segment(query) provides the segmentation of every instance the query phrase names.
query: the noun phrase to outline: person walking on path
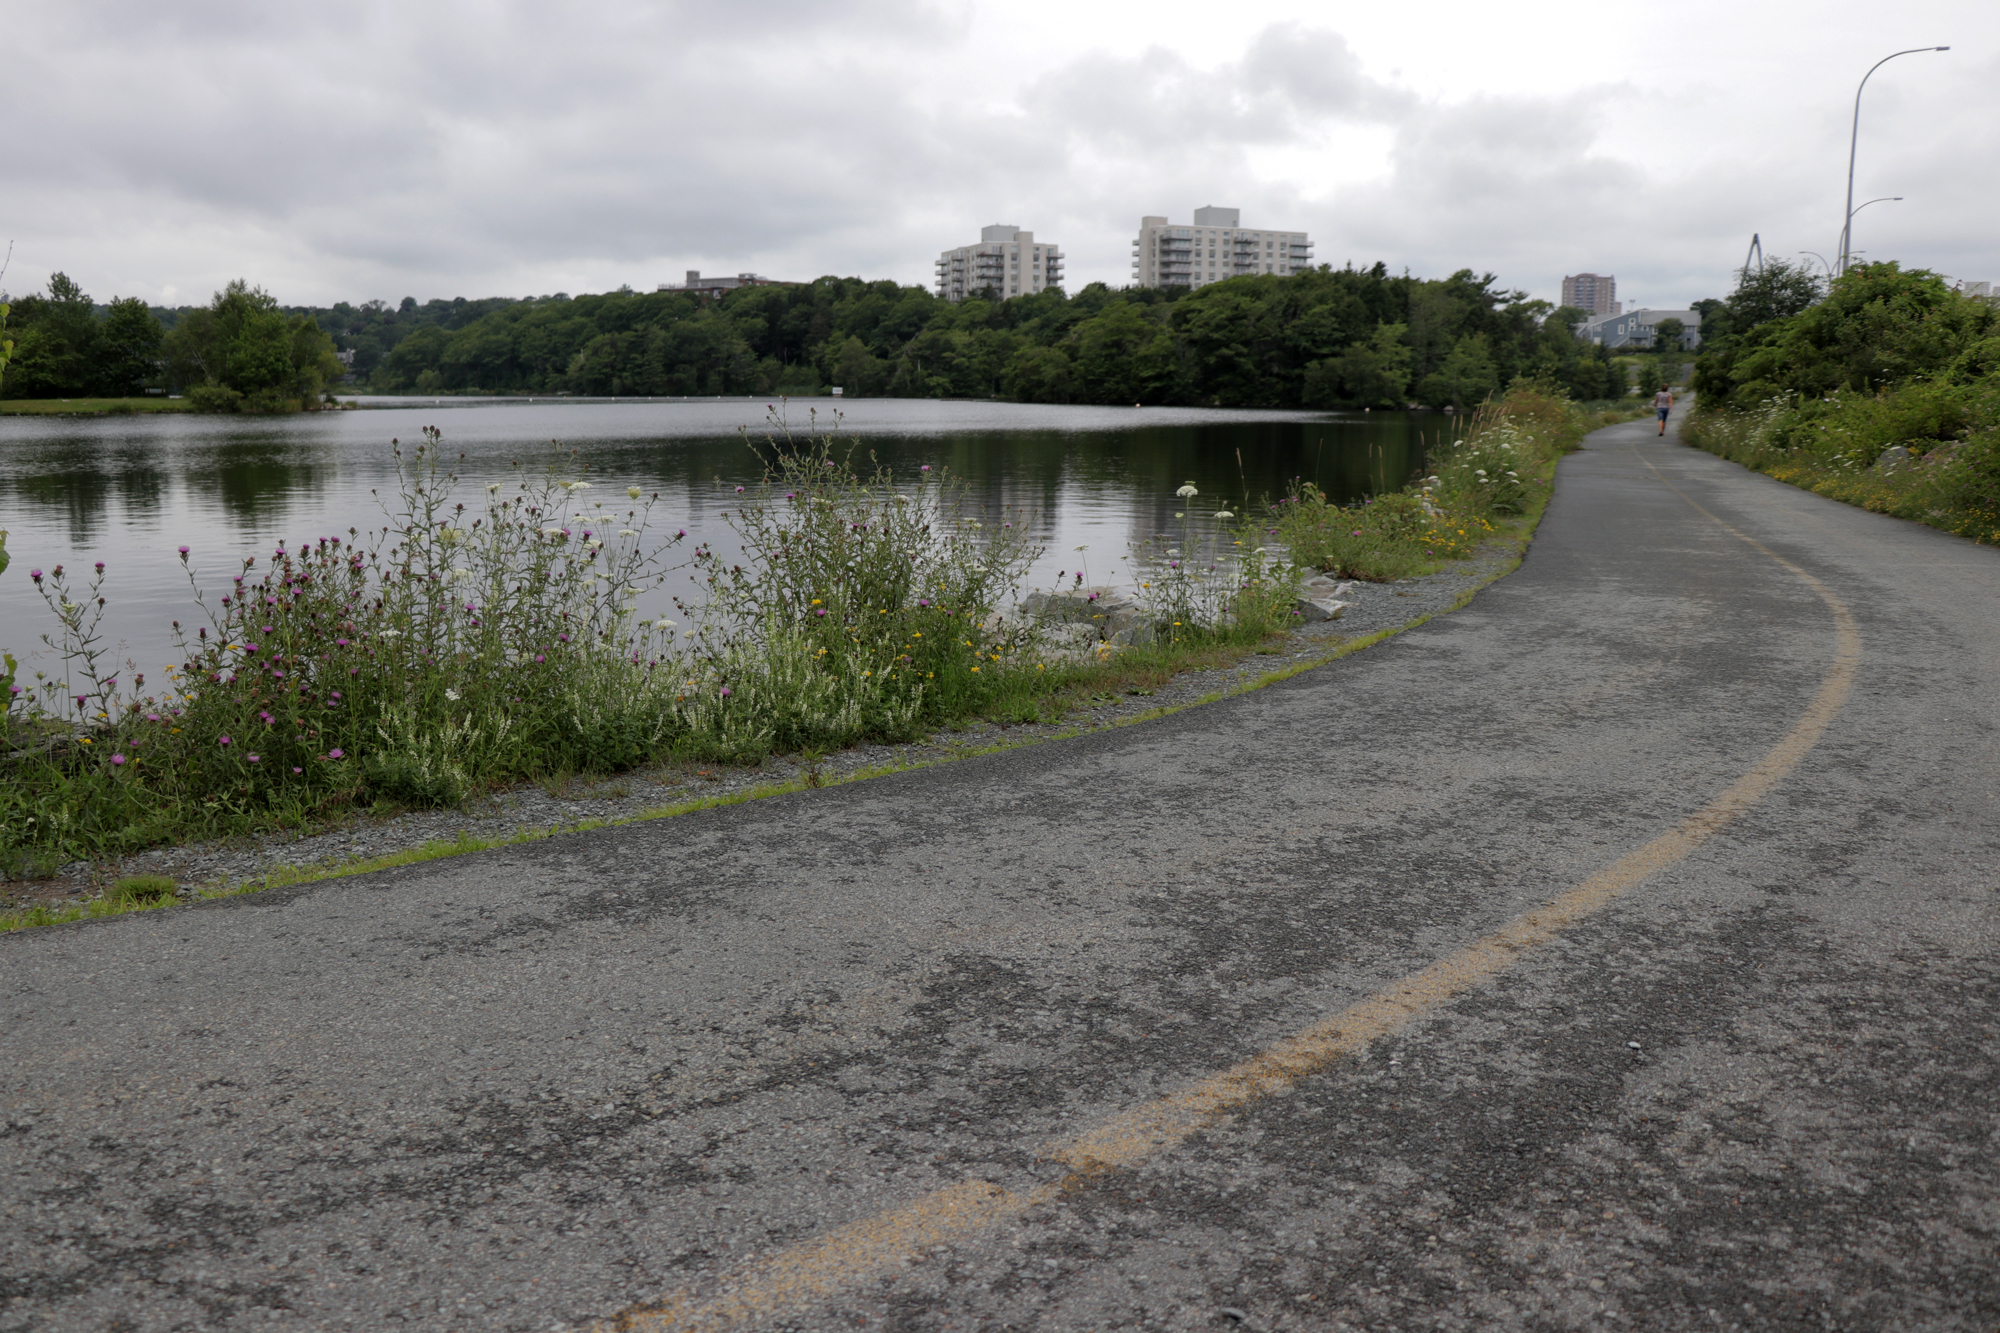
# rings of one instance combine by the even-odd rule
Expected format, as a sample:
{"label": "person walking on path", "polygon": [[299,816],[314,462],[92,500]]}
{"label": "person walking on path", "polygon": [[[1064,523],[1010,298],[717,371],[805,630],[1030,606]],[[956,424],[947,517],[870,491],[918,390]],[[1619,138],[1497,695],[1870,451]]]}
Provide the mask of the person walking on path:
{"label": "person walking on path", "polygon": [[1668,419],[1674,403],[1674,398],[1669,386],[1663,384],[1655,394],[1653,404],[1659,423],[1658,435],[1663,436]]}

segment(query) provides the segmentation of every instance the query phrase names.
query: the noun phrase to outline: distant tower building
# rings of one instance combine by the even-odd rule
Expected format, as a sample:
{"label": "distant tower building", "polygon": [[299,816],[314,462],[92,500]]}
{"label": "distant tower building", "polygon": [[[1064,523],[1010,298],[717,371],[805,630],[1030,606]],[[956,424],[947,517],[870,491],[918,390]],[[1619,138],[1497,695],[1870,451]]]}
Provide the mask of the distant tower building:
{"label": "distant tower building", "polygon": [[1054,243],[1036,242],[1033,233],[1008,223],[982,227],[980,244],[944,251],[935,265],[937,295],[953,303],[987,292],[1001,298],[1034,293],[1060,286],[1064,259]]}
{"label": "distant tower building", "polygon": [[1291,274],[1309,267],[1312,244],[1305,233],[1273,230],[1244,230],[1240,225],[1240,209],[1210,206],[1194,210],[1192,226],[1171,226],[1166,217],[1144,216],[1134,246],[1133,281],[1141,287],[1187,286],[1196,287],[1234,276],[1257,273]]}
{"label": "distant tower building", "polygon": [[1561,306],[1579,308],[1593,315],[1609,315],[1622,313],[1621,305],[1616,299],[1616,276],[1583,273],[1563,277]]}

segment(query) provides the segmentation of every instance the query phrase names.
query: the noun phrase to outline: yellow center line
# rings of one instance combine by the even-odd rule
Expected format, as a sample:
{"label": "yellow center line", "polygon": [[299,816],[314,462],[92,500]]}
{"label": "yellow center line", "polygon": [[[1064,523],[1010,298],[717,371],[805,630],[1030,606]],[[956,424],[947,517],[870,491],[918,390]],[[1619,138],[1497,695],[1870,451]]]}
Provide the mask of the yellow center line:
{"label": "yellow center line", "polygon": [[901,1267],[931,1247],[985,1232],[1084,1185],[1099,1173],[1138,1165],[1248,1104],[1280,1092],[1422,1018],[1508,969],[1526,953],[1594,914],[1686,856],[1764,798],[1822,738],[1852,690],[1861,657],[1861,638],[1852,611],[1818,578],[1709,512],[1639,455],[1640,461],[1696,511],[1782,566],[1809,586],[1832,611],[1836,630],[1833,660],[1817,692],[1795,724],[1750,770],[1682,823],[1559,896],[1509,921],[1493,932],[1357,1003],[1182,1091],[1153,1100],[1055,1145],[1043,1156],[1071,1168],[1061,1180],[1021,1192],[976,1179],[926,1194],[900,1207],[859,1220],[743,1267],[708,1295],[680,1292],[630,1308],[597,1326],[599,1333],[730,1328],[763,1323],[800,1311]]}

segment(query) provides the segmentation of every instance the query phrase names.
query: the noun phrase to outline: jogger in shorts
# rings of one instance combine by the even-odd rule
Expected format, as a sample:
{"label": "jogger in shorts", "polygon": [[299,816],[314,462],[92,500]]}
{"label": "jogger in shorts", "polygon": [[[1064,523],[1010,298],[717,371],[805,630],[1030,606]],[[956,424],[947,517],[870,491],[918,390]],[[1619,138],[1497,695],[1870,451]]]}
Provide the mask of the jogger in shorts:
{"label": "jogger in shorts", "polygon": [[1674,404],[1674,397],[1669,387],[1663,384],[1653,398],[1653,404],[1659,423],[1659,435],[1663,436],[1669,416]]}

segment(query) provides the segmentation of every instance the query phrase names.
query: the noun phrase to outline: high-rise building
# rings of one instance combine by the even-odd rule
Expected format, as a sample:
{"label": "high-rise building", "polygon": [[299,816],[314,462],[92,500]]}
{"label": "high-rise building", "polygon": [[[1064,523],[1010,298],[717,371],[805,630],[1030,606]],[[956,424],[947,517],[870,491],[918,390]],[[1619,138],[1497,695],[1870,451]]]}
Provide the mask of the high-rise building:
{"label": "high-rise building", "polygon": [[1305,233],[1275,230],[1243,229],[1239,209],[1210,206],[1194,210],[1192,225],[1174,227],[1165,217],[1143,216],[1133,247],[1133,281],[1143,287],[1183,286],[1196,287],[1234,276],[1257,273],[1291,274],[1309,267],[1312,244]]}
{"label": "high-rise building", "polygon": [[1616,276],[1583,273],[1562,278],[1561,306],[1581,309],[1592,315],[1612,315],[1622,313],[1621,305],[1616,299]]}
{"label": "high-rise building", "polygon": [[1056,244],[1036,241],[1033,233],[1009,223],[982,227],[980,244],[944,251],[936,263],[937,295],[953,303],[984,292],[1002,298],[1031,294],[1061,285],[1063,258]]}

